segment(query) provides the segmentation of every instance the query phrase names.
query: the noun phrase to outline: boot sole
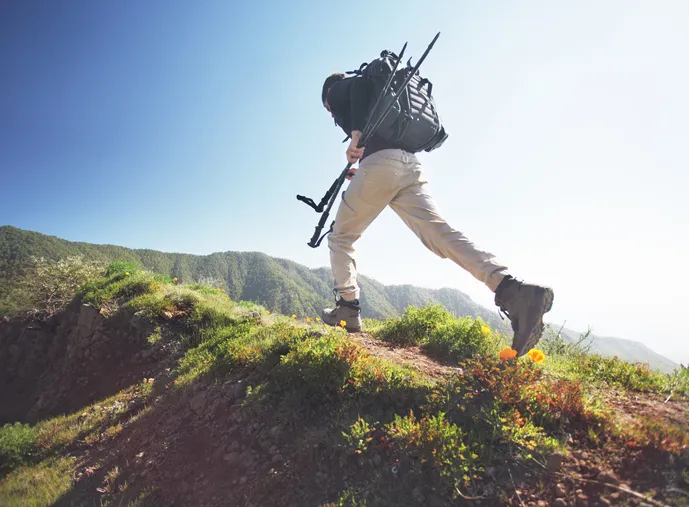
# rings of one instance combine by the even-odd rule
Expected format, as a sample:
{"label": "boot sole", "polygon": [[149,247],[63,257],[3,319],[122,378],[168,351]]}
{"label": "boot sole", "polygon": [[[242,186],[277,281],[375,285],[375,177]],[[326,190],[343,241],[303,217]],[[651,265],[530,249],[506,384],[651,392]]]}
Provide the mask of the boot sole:
{"label": "boot sole", "polygon": [[518,351],[518,356],[523,355],[533,348],[540,340],[543,330],[543,315],[551,310],[554,299],[554,291],[550,288],[545,288],[545,292],[540,310],[541,315],[526,340],[522,350]]}

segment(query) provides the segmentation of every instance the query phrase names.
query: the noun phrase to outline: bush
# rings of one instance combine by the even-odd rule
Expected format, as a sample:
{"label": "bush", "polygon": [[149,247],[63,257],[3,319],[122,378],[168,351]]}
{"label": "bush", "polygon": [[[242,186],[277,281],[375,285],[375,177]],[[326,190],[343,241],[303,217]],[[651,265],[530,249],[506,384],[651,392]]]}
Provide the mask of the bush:
{"label": "bush", "polygon": [[19,314],[24,313],[37,317],[49,317],[63,310],[74,298],[81,287],[102,275],[104,269],[101,263],[84,261],[81,257],[68,257],[64,259],[55,260],[33,257],[29,264],[20,277],[11,299],[20,302],[17,307],[15,313]]}
{"label": "bush", "polygon": [[408,307],[400,318],[386,321],[378,335],[385,341],[402,345],[411,345],[420,344],[426,341],[432,333],[446,326],[450,326],[456,322],[455,317],[451,314],[441,305],[432,305],[428,304],[424,308]]}
{"label": "bush", "polygon": [[115,261],[109,264],[105,270],[105,276],[109,277],[116,274],[135,273],[137,269],[137,265],[135,263],[127,261]]}
{"label": "bush", "polygon": [[10,470],[21,464],[27,463],[33,450],[38,434],[37,430],[28,425],[18,423],[12,424],[7,424],[0,428],[0,472],[5,472]]}

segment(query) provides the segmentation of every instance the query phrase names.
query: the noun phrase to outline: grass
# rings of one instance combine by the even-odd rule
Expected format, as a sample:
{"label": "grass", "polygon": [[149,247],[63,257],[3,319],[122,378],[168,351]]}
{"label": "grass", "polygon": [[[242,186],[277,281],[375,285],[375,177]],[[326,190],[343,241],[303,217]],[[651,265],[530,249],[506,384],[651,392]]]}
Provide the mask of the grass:
{"label": "grass", "polygon": [[[689,444],[687,432],[657,420],[646,420],[612,436],[612,414],[596,395],[596,386],[604,385],[629,390],[686,394],[688,382],[685,368],[673,376],[661,375],[638,366],[586,354],[578,348],[546,343],[546,361],[540,365],[527,358],[500,360],[497,354],[507,341],[479,319],[457,318],[437,305],[408,309],[401,317],[381,322],[365,319],[364,328],[381,340],[399,346],[418,346],[426,354],[459,367],[450,377],[428,378],[424,373],[374,355],[343,330],[288,316],[270,315],[258,304],[233,301],[218,287],[199,284],[187,285],[119,263],[110,266],[103,278],[91,282],[79,293],[80,300],[97,306],[107,317],[138,312],[153,322],[153,332],[146,341],[146,347],[161,347],[174,340],[177,360],[163,386],[145,380],[74,413],[56,417],[31,425],[14,424],[0,429],[1,505],[49,505],[70,489],[74,464],[68,457],[95,447],[116,448],[126,425],[152,411],[153,399],[175,404],[176,396],[241,378],[247,386],[246,398],[236,410],[243,420],[260,422],[263,428],[288,428],[293,462],[303,466],[301,490],[317,494],[308,481],[325,466],[330,482],[331,505],[408,504],[411,497],[419,503],[434,496],[448,503],[488,493],[496,485],[487,479],[487,471],[505,472],[508,467],[544,463],[553,452],[565,450],[571,437],[600,446],[605,439],[620,438],[633,445],[681,455]],[[114,468],[104,477],[109,501],[116,503],[119,488],[128,484],[125,469]],[[145,491],[128,504],[149,506]],[[502,484],[503,496],[511,496],[511,486]]]}
{"label": "grass", "polygon": [[24,465],[16,469],[0,481],[0,504],[4,507],[46,507],[51,505],[71,488],[71,468],[73,459],[56,457],[45,460],[38,464],[32,465]]}

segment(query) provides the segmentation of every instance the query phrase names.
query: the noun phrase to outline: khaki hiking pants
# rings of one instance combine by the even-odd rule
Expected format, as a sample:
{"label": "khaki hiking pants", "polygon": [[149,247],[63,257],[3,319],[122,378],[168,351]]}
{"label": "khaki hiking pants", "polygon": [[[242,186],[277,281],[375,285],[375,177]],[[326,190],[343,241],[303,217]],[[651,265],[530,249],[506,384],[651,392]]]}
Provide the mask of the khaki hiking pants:
{"label": "khaki hiking pants", "polygon": [[421,166],[416,156],[400,149],[387,149],[376,152],[363,160],[345,192],[336,215],[333,231],[328,237],[331,263],[337,293],[345,300],[359,299],[360,291],[356,279],[357,274],[354,243],[388,204],[419,238],[425,246],[440,257],[450,259],[486,285],[494,292],[506,273],[507,268],[494,261],[494,255],[478,249],[460,232],[450,227],[442,217],[435,201],[430,194],[427,182],[423,175]]}

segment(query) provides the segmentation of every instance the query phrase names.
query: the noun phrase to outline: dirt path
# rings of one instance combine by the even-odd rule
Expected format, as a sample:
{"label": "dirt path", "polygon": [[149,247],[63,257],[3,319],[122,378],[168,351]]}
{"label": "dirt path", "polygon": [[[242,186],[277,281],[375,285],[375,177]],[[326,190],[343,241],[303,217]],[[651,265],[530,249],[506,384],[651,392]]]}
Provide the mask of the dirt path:
{"label": "dirt path", "polygon": [[349,335],[353,340],[365,348],[374,356],[402,365],[406,365],[410,366],[422,374],[433,379],[437,379],[455,374],[461,371],[461,368],[444,365],[435,361],[422,352],[419,346],[411,346],[401,347],[371,338],[368,333],[357,333]]}

